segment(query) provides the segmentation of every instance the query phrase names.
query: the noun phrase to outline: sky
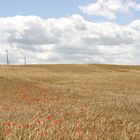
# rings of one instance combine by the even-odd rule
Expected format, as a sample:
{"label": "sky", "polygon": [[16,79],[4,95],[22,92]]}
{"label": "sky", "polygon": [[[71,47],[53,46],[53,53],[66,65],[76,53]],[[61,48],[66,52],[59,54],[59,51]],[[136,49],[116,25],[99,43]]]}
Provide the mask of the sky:
{"label": "sky", "polygon": [[55,0],[11,0],[13,1],[5,0],[0,0],[0,64],[6,64],[5,50],[9,50],[9,62],[12,64],[24,64],[24,57],[27,57],[27,64],[87,64],[91,63],[108,64],[113,64],[140,65],[140,0],[70,0],[72,1],[62,0],[57,1]]}

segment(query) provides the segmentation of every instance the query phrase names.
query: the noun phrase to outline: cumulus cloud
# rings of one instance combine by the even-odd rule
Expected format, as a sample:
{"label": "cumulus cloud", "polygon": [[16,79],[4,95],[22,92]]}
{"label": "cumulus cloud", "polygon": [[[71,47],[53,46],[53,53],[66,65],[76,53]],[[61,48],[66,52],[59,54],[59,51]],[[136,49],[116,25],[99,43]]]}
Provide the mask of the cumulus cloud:
{"label": "cumulus cloud", "polygon": [[140,45],[139,47],[140,41],[139,37],[140,35],[140,20],[134,21],[127,25],[119,25],[114,23],[108,22],[92,22],[85,20],[82,16],[78,15],[71,15],[73,16],[58,18],[43,19],[35,16],[18,16],[12,17],[0,18],[0,51],[1,63],[5,63],[5,50],[8,49],[9,53],[10,63],[21,64],[24,62],[22,57],[27,56],[27,63],[102,63],[125,64],[140,64],[140,60],[139,53]]}
{"label": "cumulus cloud", "polygon": [[94,3],[92,3],[85,6],[81,6],[79,7],[83,13],[85,13],[91,16],[92,15],[105,17],[109,19],[114,19],[116,18],[118,13],[126,13],[130,12],[131,9],[138,11],[140,11],[140,3],[137,3],[133,0],[98,0]]}

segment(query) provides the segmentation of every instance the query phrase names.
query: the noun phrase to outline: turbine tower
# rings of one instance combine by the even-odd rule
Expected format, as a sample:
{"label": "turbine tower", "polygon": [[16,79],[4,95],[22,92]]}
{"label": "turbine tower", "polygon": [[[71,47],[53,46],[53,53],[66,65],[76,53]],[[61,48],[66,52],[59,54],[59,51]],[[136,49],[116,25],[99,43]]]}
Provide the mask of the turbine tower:
{"label": "turbine tower", "polygon": [[26,65],[27,64],[26,57],[24,57],[24,64]]}
{"label": "turbine tower", "polygon": [[8,50],[6,50],[6,60],[7,66],[9,63],[9,61]]}

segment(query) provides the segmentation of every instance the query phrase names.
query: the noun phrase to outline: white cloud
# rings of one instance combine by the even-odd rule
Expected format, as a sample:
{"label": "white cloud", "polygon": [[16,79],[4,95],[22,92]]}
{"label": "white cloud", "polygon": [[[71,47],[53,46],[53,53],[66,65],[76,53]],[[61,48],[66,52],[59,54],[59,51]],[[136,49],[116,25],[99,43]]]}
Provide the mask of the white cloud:
{"label": "white cloud", "polygon": [[26,56],[29,63],[107,63],[130,64],[140,64],[139,50],[140,48],[139,43],[140,45],[140,20],[133,21],[133,22],[127,25],[119,25],[114,23],[108,22],[92,22],[85,20],[82,16],[78,15],[74,15],[69,17],[55,18],[51,18],[45,20],[35,16],[18,16],[14,17],[0,18],[0,55],[1,64],[5,62],[5,50],[8,49],[9,53],[10,63],[23,63],[23,57]]}
{"label": "white cloud", "polygon": [[135,1],[131,0],[98,0],[94,3],[92,3],[85,6],[81,6],[79,7],[83,13],[85,13],[91,16],[92,15],[105,17],[109,19],[114,19],[116,18],[118,13],[126,13],[130,12],[131,9],[133,9],[137,11],[140,11],[140,4],[137,4]]}

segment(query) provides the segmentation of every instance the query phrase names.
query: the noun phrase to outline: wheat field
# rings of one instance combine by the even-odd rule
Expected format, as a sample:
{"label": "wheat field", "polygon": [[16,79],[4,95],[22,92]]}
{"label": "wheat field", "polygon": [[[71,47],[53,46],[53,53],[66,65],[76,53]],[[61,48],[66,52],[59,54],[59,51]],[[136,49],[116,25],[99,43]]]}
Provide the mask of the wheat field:
{"label": "wheat field", "polygon": [[37,65],[15,66],[0,66],[0,140],[140,140],[140,66],[93,65]]}

